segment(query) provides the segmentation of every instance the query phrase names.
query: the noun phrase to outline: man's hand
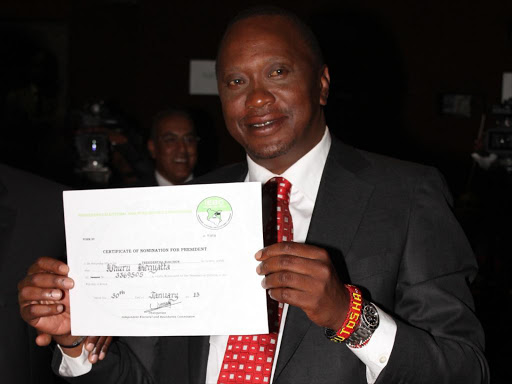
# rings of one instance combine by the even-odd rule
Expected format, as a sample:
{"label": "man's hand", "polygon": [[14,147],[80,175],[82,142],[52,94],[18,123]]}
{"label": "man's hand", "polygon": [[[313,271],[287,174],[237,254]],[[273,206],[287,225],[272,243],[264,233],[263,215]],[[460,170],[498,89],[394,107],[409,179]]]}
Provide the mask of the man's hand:
{"label": "man's hand", "polygon": [[[109,337],[103,336],[90,336],[85,339],[83,343],[84,347],[89,353],[88,360],[93,364],[99,361],[104,359],[108,351],[108,349],[114,337],[108,336]],[[50,344],[52,340],[52,336],[48,334],[39,334],[36,340],[36,344],[40,346],[46,346]]]}
{"label": "man's hand", "polygon": [[37,345],[44,345],[48,343],[48,334],[55,338],[61,338],[65,344],[64,338],[70,339],[69,291],[74,285],[74,281],[67,276],[69,270],[68,266],[64,263],[58,260],[46,257],[42,257],[29,267],[27,275],[18,285],[18,297],[20,308],[20,313],[22,317],[27,323],[35,328],[40,334],[36,339]]}
{"label": "man's hand", "polygon": [[292,305],[301,308],[314,323],[320,326],[337,330],[341,327],[348,311],[349,299],[348,292],[338,277],[327,252],[323,249],[314,246],[290,242],[280,242],[267,247],[261,250],[255,255],[256,259],[261,261],[257,268],[257,274],[266,276],[262,282],[262,286],[269,290],[269,294],[274,300]]}
{"label": "man's hand", "polygon": [[[18,285],[18,297],[21,316],[26,322],[37,330],[36,345],[43,346],[50,344],[52,337],[58,344],[69,345],[77,338],[70,335],[69,291],[74,285],[73,280],[67,276],[70,268],[64,263],[52,258],[42,257],[29,267],[27,275]],[[104,359],[113,337],[102,337],[90,336],[78,347],[71,349],[66,349],[66,353],[75,356],[80,354],[82,344],[85,344],[85,348],[90,352],[88,360],[92,363]]]}
{"label": "man's hand", "polygon": [[110,336],[89,336],[85,341],[85,350],[89,351],[89,355],[88,360],[93,364],[99,361],[104,359],[106,355],[113,338]]}

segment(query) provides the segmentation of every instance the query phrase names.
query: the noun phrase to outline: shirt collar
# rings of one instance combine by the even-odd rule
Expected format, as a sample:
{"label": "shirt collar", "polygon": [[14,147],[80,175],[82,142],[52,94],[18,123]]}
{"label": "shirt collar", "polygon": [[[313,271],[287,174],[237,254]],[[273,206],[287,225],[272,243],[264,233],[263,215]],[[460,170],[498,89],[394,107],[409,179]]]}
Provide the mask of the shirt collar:
{"label": "shirt collar", "polygon": [[320,142],[282,174],[278,175],[274,174],[265,168],[257,164],[247,155],[248,169],[248,174],[247,181],[255,181],[263,183],[276,176],[281,176],[287,179],[292,185],[292,195],[294,190],[299,190],[310,200],[315,202],[322,174],[331,144],[331,137],[327,126],[325,132]]}
{"label": "shirt collar", "polygon": [[[157,183],[158,186],[173,186],[174,184],[165,178],[161,173],[156,170],[155,171],[155,176]],[[192,180],[193,176],[192,174],[183,182],[185,183],[191,180]]]}

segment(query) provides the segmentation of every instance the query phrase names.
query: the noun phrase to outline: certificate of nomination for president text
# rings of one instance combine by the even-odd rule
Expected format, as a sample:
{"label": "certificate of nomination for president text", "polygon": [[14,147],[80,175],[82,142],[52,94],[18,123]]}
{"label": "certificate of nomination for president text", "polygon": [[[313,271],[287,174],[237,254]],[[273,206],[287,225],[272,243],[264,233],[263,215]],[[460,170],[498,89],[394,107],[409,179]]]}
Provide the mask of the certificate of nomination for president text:
{"label": "certificate of nomination for president text", "polygon": [[254,254],[263,247],[261,207],[261,183],[231,183],[200,185],[75,191],[64,191],[64,204],[69,273],[76,285],[70,292],[71,326],[73,335],[120,336],[226,335],[231,334],[259,334],[268,332],[265,291],[261,286],[261,277],[257,275]]}

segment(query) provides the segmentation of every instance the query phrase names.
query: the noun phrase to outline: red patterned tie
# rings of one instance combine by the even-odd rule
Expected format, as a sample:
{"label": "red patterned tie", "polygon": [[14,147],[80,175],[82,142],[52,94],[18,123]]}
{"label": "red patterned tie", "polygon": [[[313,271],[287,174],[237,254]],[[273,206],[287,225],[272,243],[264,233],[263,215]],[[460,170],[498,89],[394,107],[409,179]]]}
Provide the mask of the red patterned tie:
{"label": "red patterned tie", "polygon": [[[221,369],[218,380],[218,384],[238,384],[257,383],[268,384],[270,380],[277,341],[280,321],[282,313],[283,304],[275,301],[267,295],[267,305],[270,333],[258,335],[230,335],[228,341]],[[289,209],[289,203],[291,184],[285,179],[281,177],[273,177],[263,187],[263,195],[272,197],[270,201],[272,213],[264,225],[264,235],[265,245],[283,241],[293,241],[293,225]]]}

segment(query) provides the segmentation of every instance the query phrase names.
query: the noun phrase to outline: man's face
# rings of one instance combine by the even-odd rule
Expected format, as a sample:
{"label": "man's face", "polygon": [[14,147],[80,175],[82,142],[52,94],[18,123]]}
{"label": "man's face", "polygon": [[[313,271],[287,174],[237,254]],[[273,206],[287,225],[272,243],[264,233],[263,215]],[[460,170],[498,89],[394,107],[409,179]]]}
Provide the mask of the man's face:
{"label": "man's face", "polygon": [[172,115],[162,119],[157,126],[155,138],[148,141],[148,148],[155,161],[156,169],[168,180],[174,184],[182,184],[192,173],[197,161],[197,140],[193,124],[187,117],[179,115]]}
{"label": "man's face", "polygon": [[327,67],[320,68],[295,25],[287,19],[280,16],[256,16],[235,23],[228,32],[222,43],[219,54],[217,80],[225,121],[229,132],[244,148],[253,160],[275,173],[282,173],[311,149],[321,140],[325,129],[325,122],[321,106],[326,104],[329,85],[329,76]]}

